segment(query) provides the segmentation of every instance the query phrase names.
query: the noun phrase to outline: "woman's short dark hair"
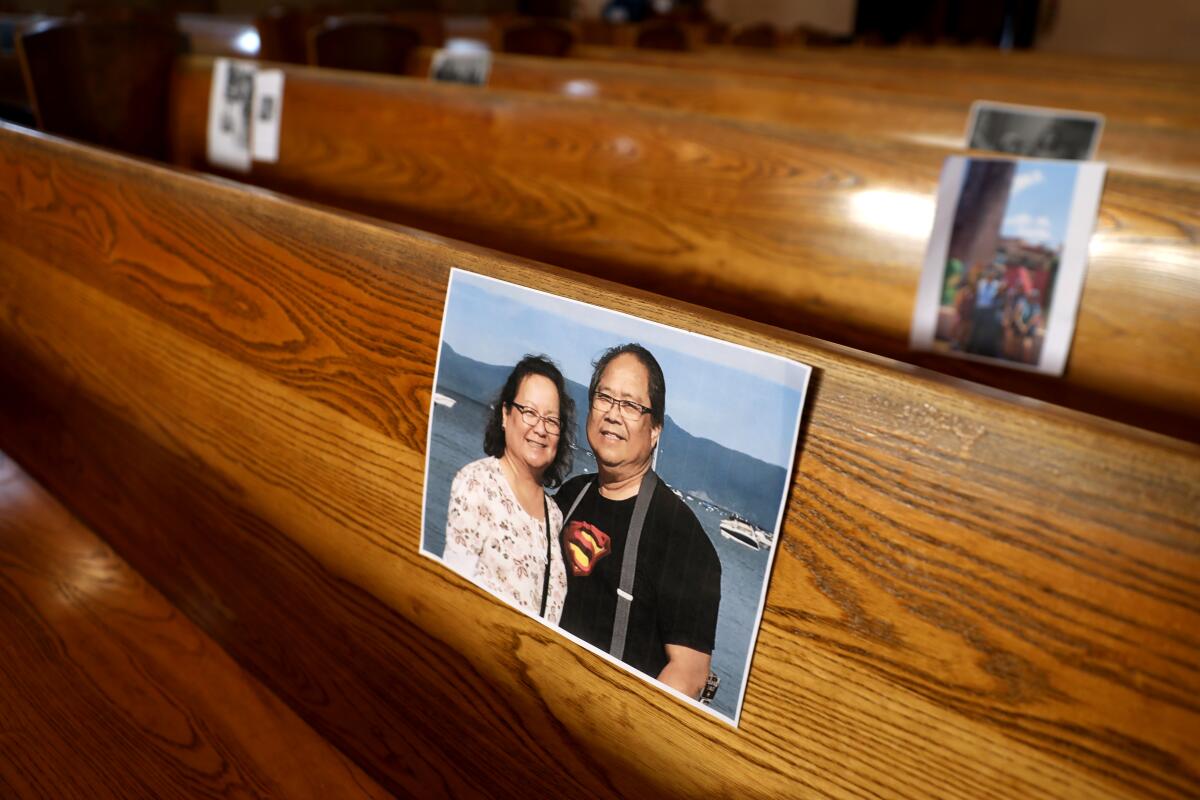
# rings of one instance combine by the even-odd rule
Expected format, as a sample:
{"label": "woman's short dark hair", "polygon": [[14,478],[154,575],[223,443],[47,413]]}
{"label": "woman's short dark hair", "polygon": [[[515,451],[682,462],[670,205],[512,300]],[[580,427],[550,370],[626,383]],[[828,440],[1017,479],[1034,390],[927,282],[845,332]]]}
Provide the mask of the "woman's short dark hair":
{"label": "woman's short dark hair", "polygon": [[662,427],[665,419],[665,378],[661,367],[653,355],[644,347],[635,343],[628,343],[608,348],[593,364],[593,372],[589,387],[589,404],[595,394],[602,374],[612,360],[621,355],[628,354],[635,356],[648,372],[648,392],[651,409],[651,417],[654,427]]}
{"label": "woman's short dark hair", "polygon": [[560,370],[548,357],[541,355],[525,355],[509,374],[503,387],[491,407],[484,435],[484,451],[487,455],[499,458],[504,454],[506,446],[505,434],[502,422],[503,416],[514,401],[524,379],[531,375],[540,375],[552,381],[558,393],[560,429],[555,457],[544,473],[542,480],[544,486],[554,488],[561,484],[570,472],[573,458],[572,449],[575,438],[575,413],[574,402],[567,392],[565,380]]}

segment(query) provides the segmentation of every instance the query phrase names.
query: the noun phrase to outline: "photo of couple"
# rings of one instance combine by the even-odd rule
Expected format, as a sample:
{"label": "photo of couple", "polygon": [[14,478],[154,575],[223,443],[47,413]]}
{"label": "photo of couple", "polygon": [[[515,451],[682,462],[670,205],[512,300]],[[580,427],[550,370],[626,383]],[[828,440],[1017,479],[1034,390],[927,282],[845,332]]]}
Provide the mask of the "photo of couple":
{"label": "photo of couple", "polygon": [[451,276],[431,414],[422,551],[498,598],[584,645],[736,724],[785,500],[809,368],[796,362],[457,270]]}

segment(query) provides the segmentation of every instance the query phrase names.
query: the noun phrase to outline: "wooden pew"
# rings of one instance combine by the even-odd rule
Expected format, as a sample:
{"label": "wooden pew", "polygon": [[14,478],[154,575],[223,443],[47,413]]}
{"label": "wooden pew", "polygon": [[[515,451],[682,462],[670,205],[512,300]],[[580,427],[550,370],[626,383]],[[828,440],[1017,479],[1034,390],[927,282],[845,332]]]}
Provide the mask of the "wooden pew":
{"label": "wooden pew", "polygon": [[[738,69],[679,69],[680,65],[630,64],[607,50],[602,59],[550,59],[495,53],[489,87],[558,93],[568,97],[589,97],[769,122],[793,124],[856,135],[889,136],[942,147],[961,147],[971,99],[988,99],[981,95],[952,97],[799,78],[793,73],[748,75]],[[825,50],[787,49],[788,59],[854,59],[902,73],[915,64],[927,73],[912,80],[918,86],[936,68],[960,76],[964,70],[973,70],[991,82],[997,73],[1025,81],[1030,86],[1008,90],[1004,97],[1036,101],[1040,85],[1062,73],[1094,82],[1135,79],[1138,84],[1166,82],[1183,85],[1200,97],[1200,70],[1190,65],[1090,58],[1037,53],[1005,53],[983,49],[921,48],[856,48],[827,55]],[[1107,121],[1098,158],[1121,170],[1200,181],[1200,115],[1176,105],[1151,114],[1140,108],[1120,107],[1106,99],[1103,104],[1116,117]],[[204,55],[238,55],[237,49],[259,36],[244,19],[181,14],[179,28],[191,36],[192,51]],[[412,75],[428,76],[433,51],[427,48],[412,61]],[[729,50],[710,49],[718,57],[731,54]],[[493,31],[493,45],[501,50],[499,36]],[[244,51],[240,55],[254,57],[258,52]],[[731,57],[742,58],[741,50],[734,50]]]}
{"label": "wooden pew", "polygon": [[938,46],[907,46],[885,47],[857,46],[833,49],[805,47],[783,47],[769,55],[790,60],[835,60],[847,62],[865,62],[903,68],[913,64],[939,68],[995,71],[1041,80],[1062,74],[1074,77],[1088,77],[1101,82],[1110,78],[1126,81],[1130,79],[1194,83],[1200,80],[1200,65],[1181,61],[1167,61],[1089,54],[1071,54],[1031,50],[1006,50],[988,47]]}
{"label": "wooden pew", "polygon": [[[1181,436],[1200,437],[1200,359],[1194,356],[1200,333],[1195,271],[1198,249],[1190,233],[1200,201],[1200,183],[1157,181],[1114,172],[1108,178],[1068,370],[1062,380],[907,351],[909,322],[928,232],[934,191],[946,150],[601,103],[564,105],[557,99],[353,73],[288,68],[279,163],[256,163],[244,180],[307,198],[613,279],[1051,400]],[[172,103],[173,159],[178,165],[207,170],[205,141],[211,62],[192,57],[179,63]]]}
{"label": "wooden pew", "polygon": [[[6,798],[129,797],[186,798],[201,796],[386,797],[386,793],[242,668],[8,457],[0,452],[0,706],[5,732],[0,741],[0,782]],[[21,388],[9,385],[4,392],[18,394]]]}
{"label": "wooden pew", "polygon": [[856,64],[815,57],[800,61],[735,50],[707,50],[700,53],[671,53],[623,48],[580,45],[572,50],[572,57],[700,71],[768,77],[824,85],[831,89],[865,88],[890,92],[901,96],[936,97],[967,103],[979,99],[1091,111],[1105,114],[1109,119],[1200,130],[1200,83],[1194,77],[1170,81],[1111,75],[1102,78],[1076,73],[1042,75],[1014,72],[1011,67],[980,69],[964,75],[962,66],[883,64]]}
{"label": "wooden pew", "polygon": [[643,48],[663,52],[700,50],[712,33],[709,23],[691,23],[674,19],[651,18],[641,22],[612,24],[602,19],[584,19],[579,21],[582,42],[608,47],[631,48]]}
{"label": "wooden pew", "polygon": [[[792,333],[396,227],[380,225],[228,182],[182,173],[11,127],[0,128],[0,387],[0,446],[24,462],[175,604],[385,788],[398,794],[581,795],[593,796],[1190,797],[1200,791],[1199,695],[1200,450],[1193,446],[822,344]],[[446,281],[450,267],[464,268],[796,358],[817,369],[740,729],[734,731],[589,655],[417,554],[426,424]]]}
{"label": "wooden pew", "polygon": [[395,74],[406,74],[412,55],[421,44],[421,34],[414,28],[388,20],[380,15],[329,16],[307,32],[307,63],[312,65]]}
{"label": "wooden pew", "polygon": [[777,49],[752,51],[728,46],[709,46],[693,53],[696,57],[751,63],[767,63],[817,66],[827,72],[835,67],[849,70],[886,68],[892,70],[925,69],[948,70],[962,79],[989,74],[1040,81],[1090,79],[1093,84],[1114,80],[1119,85],[1147,81],[1161,83],[1194,85],[1200,78],[1200,68],[1193,62],[1161,61],[1109,56],[1049,53],[1032,50],[1002,50],[998,48],[959,46],[886,46],[857,45],[847,47],[782,47]]}
{"label": "wooden pew", "polygon": [[565,58],[579,37],[578,27],[567,21],[553,18],[496,16],[491,19],[491,28],[484,39],[494,51],[555,59]]}
{"label": "wooden pew", "polygon": [[[948,148],[962,148],[971,104],[966,100],[902,94],[854,87],[835,87],[776,78],[577,59],[551,60],[495,53],[487,85],[492,88],[544,92],[568,98],[599,99],[757,121],[788,124],[849,135],[894,138],[910,142]],[[1122,171],[1200,181],[1200,131],[1117,119],[1106,123],[1097,158]],[[428,76],[433,51],[424,49],[415,61],[413,75]]]}

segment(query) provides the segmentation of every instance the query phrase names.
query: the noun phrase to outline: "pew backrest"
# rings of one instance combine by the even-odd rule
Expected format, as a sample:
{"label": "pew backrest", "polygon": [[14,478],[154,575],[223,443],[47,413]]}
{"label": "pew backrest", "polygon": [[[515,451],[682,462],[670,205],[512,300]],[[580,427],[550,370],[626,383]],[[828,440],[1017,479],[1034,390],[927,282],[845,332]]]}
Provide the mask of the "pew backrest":
{"label": "pew backrest", "polygon": [[187,47],[186,39],[170,26],[149,21],[118,22],[102,20],[60,19],[38,22],[18,33],[17,48],[37,125],[41,129],[152,158],[167,158],[166,120],[172,63]]}
{"label": "pew backrest", "polygon": [[1068,71],[1039,78],[1029,72],[983,65],[965,76],[962,63],[905,65],[902,59],[894,63],[869,60],[864,63],[823,57],[798,60],[735,49],[710,49],[697,53],[675,53],[618,47],[580,46],[571,51],[573,57],[732,75],[761,76],[827,86],[831,90],[843,88],[870,88],[904,96],[939,97],[968,103],[978,99],[1097,112],[1111,119],[1200,130],[1200,80],[1188,72],[1171,79],[1111,74],[1099,79],[1094,75]]}
{"label": "pew backrest", "polygon": [[743,25],[733,29],[729,36],[729,44],[734,46],[761,49],[774,49],[780,45],[780,34],[773,24],[765,22],[760,22]]}
{"label": "pew backrest", "polygon": [[633,37],[633,46],[637,48],[659,51],[687,51],[693,48],[695,44],[686,27],[678,21],[664,19],[646,22],[636,27]]}
{"label": "pew backrest", "polygon": [[501,52],[556,59],[565,58],[569,53],[577,38],[574,27],[564,21],[535,18],[518,18],[498,21],[493,37],[496,48]]}
{"label": "pew backrest", "polygon": [[[547,60],[500,53],[494,55],[487,85],[497,89],[545,92],[572,99],[598,99],[757,121],[794,125],[848,135],[892,138],[909,142],[951,148],[964,147],[971,103],[964,99],[894,93],[884,90],[800,82],[788,79],[578,59]],[[1097,158],[1122,171],[1200,181],[1200,130],[1117,119],[1106,122]],[[433,51],[425,50],[414,61],[413,76],[427,76]]]}
{"label": "pew backrest", "polygon": [[421,44],[421,36],[418,30],[378,15],[366,16],[329,16],[307,32],[307,56],[309,64],[324,67],[394,74],[405,74],[409,71],[411,56]]}

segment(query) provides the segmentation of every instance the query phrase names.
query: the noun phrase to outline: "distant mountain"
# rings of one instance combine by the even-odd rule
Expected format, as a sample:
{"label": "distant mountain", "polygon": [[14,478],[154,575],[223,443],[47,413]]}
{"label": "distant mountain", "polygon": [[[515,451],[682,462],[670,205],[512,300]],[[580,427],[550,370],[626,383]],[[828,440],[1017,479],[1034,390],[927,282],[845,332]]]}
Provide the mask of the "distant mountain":
{"label": "distant mountain", "polygon": [[677,425],[667,416],[659,445],[660,451],[657,467],[658,474],[672,486],[695,496],[705,496],[709,502],[740,514],[751,522],[765,529],[774,530],[784,490],[787,475],[784,469],[707,439],[693,436]]}
{"label": "distant mountain", "polygon": [[[739,514],[763,528],[773,529],[785,487],[786,473],[784,469],[712,441],[690,434],[667,415],[662,435],[657,468],[658,474],[674,488]],[[462,356],[445,343],[438,375],[438,390],[448,390],[467,397],[487,406],[494,402],[512,367],[487,364]],[[586,450],[587,387],[568,380],[568,393],[575,402],[577,413],[576,443]]]}
{"label": "distant mountain", "polygon": [[438,369],[438,388],[445,386],[488,407],[497,397],[512,368],[511,366],[496,366],[473,360],[457,353],[450,345],[443,343],[443,350]]}

